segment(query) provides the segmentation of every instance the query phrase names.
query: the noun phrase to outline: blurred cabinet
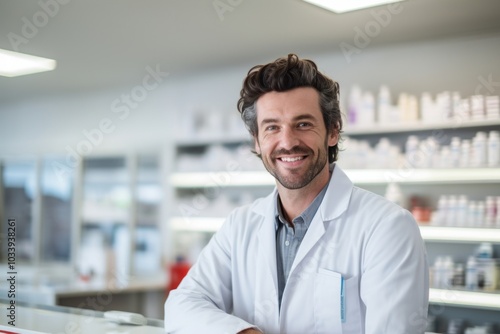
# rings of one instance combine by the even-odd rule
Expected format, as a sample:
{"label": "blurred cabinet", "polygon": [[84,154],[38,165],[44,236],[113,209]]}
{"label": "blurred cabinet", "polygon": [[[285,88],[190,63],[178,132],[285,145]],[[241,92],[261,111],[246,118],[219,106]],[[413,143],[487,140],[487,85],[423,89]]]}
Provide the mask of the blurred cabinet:
{"label": "blurred cabinet", "polygon": [[[2,235],[6,235],[8,218],[16,219],[16,263],[37,266],[59,263],[68,265],[84,275],[108,275],[110,270],[123,277],[148,275],[162,271],[161,226],[161,207],[163,203],[163,171],[160,153],[146,154],[133,154],[118,156],[94,156],[69,164],[66,157],[43,157],[20,160],[1,160],[0,197],[0,214],[2,221]],[[0,250],[2,262],[6,262],[6,244],[2,241]]]}
{"label": "blurred cabinet", "polygon": [[7,219],[16,219],[16,259],[17,263],[30,262],[35,261],[38,253],[38,239],[35,234],[38,223],[39,216],[36,215],[37,203],[41,198],[37,194],[37,161],[33,159],[27,159],[25,160],[17,160],[5,161],[2,163],[1,176],[2,190],[0,208],[2,213],[2,241],[1,246],[2,257],[2,262],[6,262],[7,256],[7,244],[5,240],[7,233]]}

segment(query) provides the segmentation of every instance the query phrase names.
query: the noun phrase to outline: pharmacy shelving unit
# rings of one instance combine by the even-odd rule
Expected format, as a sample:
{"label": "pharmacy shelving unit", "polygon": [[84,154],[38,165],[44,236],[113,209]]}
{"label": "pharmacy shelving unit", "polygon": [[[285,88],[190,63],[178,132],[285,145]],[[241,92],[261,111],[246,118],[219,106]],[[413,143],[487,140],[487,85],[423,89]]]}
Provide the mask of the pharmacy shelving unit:
{"label": "pharmacy shelving unit", "polygon": [[[500,186],[500,168],[408,169],[343,169],[355,184],[365,188],[376,187],[380,189],[390,182],[397,182],[402,187],[421,187],[435,196],[443,189],[450,187],[459,187],[467,191],[475,187],[496,187]],[[366,128],[346,126],[345,134],[353,138],[366,138],[372,142],[382,136],[395,138],[399,142],[411,134],[430,135],[439,132],[454,136],[463,132],[469,135],[476,131],[499,130],[500,120],[485,120],[483,121],[453,121],[436,124],[399,124],[392,126],[381,126]],[[496,312],[500,310],[500,292],[468,291],[453,289],[430,289],[430,303],[440,307],[445,306],[466,310],[478,310],[482,312]],[[489,242],[500,246],[500,229],[443,227],[420,224],[420,230],[427,247],[431,244],[465,244],[469,246],[483,242]],[[223,223],[226,211],[217,216],[206,216],[200,215],[182,216],[172,212],[170,219],[170,227],[174,232],[211,234],[217,231]],[[212,181],[222,176],[227,172],[186,172],[174,171],[169,178],[175,201],[176,193],[194,193],[198,190],[212,186],[219,186]],[[225,190],[241,190],[250,191],[263,188],[271,190],[275,185],[274,179],[265,171],[243,171],[233,175],[224,185]],[[221,136],[214,138],[199,138],[195,140],[179,140],[174,151],[177,155],[190,150],[190,147],[209,147],[213,145],[228,146],[249,143],[248,138],[230,137]]]}

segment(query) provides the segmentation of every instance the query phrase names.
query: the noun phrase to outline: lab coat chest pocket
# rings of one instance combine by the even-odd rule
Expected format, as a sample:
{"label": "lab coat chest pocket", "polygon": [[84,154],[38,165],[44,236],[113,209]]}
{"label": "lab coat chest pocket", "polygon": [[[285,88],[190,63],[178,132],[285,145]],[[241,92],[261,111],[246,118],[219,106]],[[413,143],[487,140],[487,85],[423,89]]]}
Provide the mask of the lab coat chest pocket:
{"label": "lab coat chest pocket", "polygon": [[315,276],[314,293],[314,332],[318,334],[327,333],[342,333],[341,305],[342,277],[339,273],[324,269],[319,268]]}
{"label": "lab coat chest pocket", "polygon": [[361,321],[359,305],[359,297],[357,277],[353,277],[343,281],[342,274],[327,269],[319,268],[315,278],[314,297],[314,309],[315,333],[343,334],[350,333],[361,333],[362,326]]}

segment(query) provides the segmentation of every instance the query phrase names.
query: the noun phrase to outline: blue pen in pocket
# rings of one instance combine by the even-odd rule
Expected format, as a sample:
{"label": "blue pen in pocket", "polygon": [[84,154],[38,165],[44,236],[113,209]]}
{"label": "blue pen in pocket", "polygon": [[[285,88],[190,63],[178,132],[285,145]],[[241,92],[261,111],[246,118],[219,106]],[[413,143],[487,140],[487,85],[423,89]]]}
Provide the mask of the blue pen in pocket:
{"label": "blue pen in pocket", "polygon": [[340,299],[340,306],[341,318],[341,322],[344,323],[346,322],[346,318],[345,299],[345,290],[344,277],[341,277]]}

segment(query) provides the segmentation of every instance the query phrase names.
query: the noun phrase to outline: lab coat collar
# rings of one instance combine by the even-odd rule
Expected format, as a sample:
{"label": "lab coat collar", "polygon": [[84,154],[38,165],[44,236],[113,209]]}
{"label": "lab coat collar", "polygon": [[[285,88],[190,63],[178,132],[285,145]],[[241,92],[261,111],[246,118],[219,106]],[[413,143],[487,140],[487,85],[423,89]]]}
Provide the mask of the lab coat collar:
{"label": "lab coat collar", "polygon": [[353,183],[339,166],[335,164],[326,194],[318,210],[321,216],[321,218],[324,222],[333,220],[343,214],[347,210],[353,189]]}

